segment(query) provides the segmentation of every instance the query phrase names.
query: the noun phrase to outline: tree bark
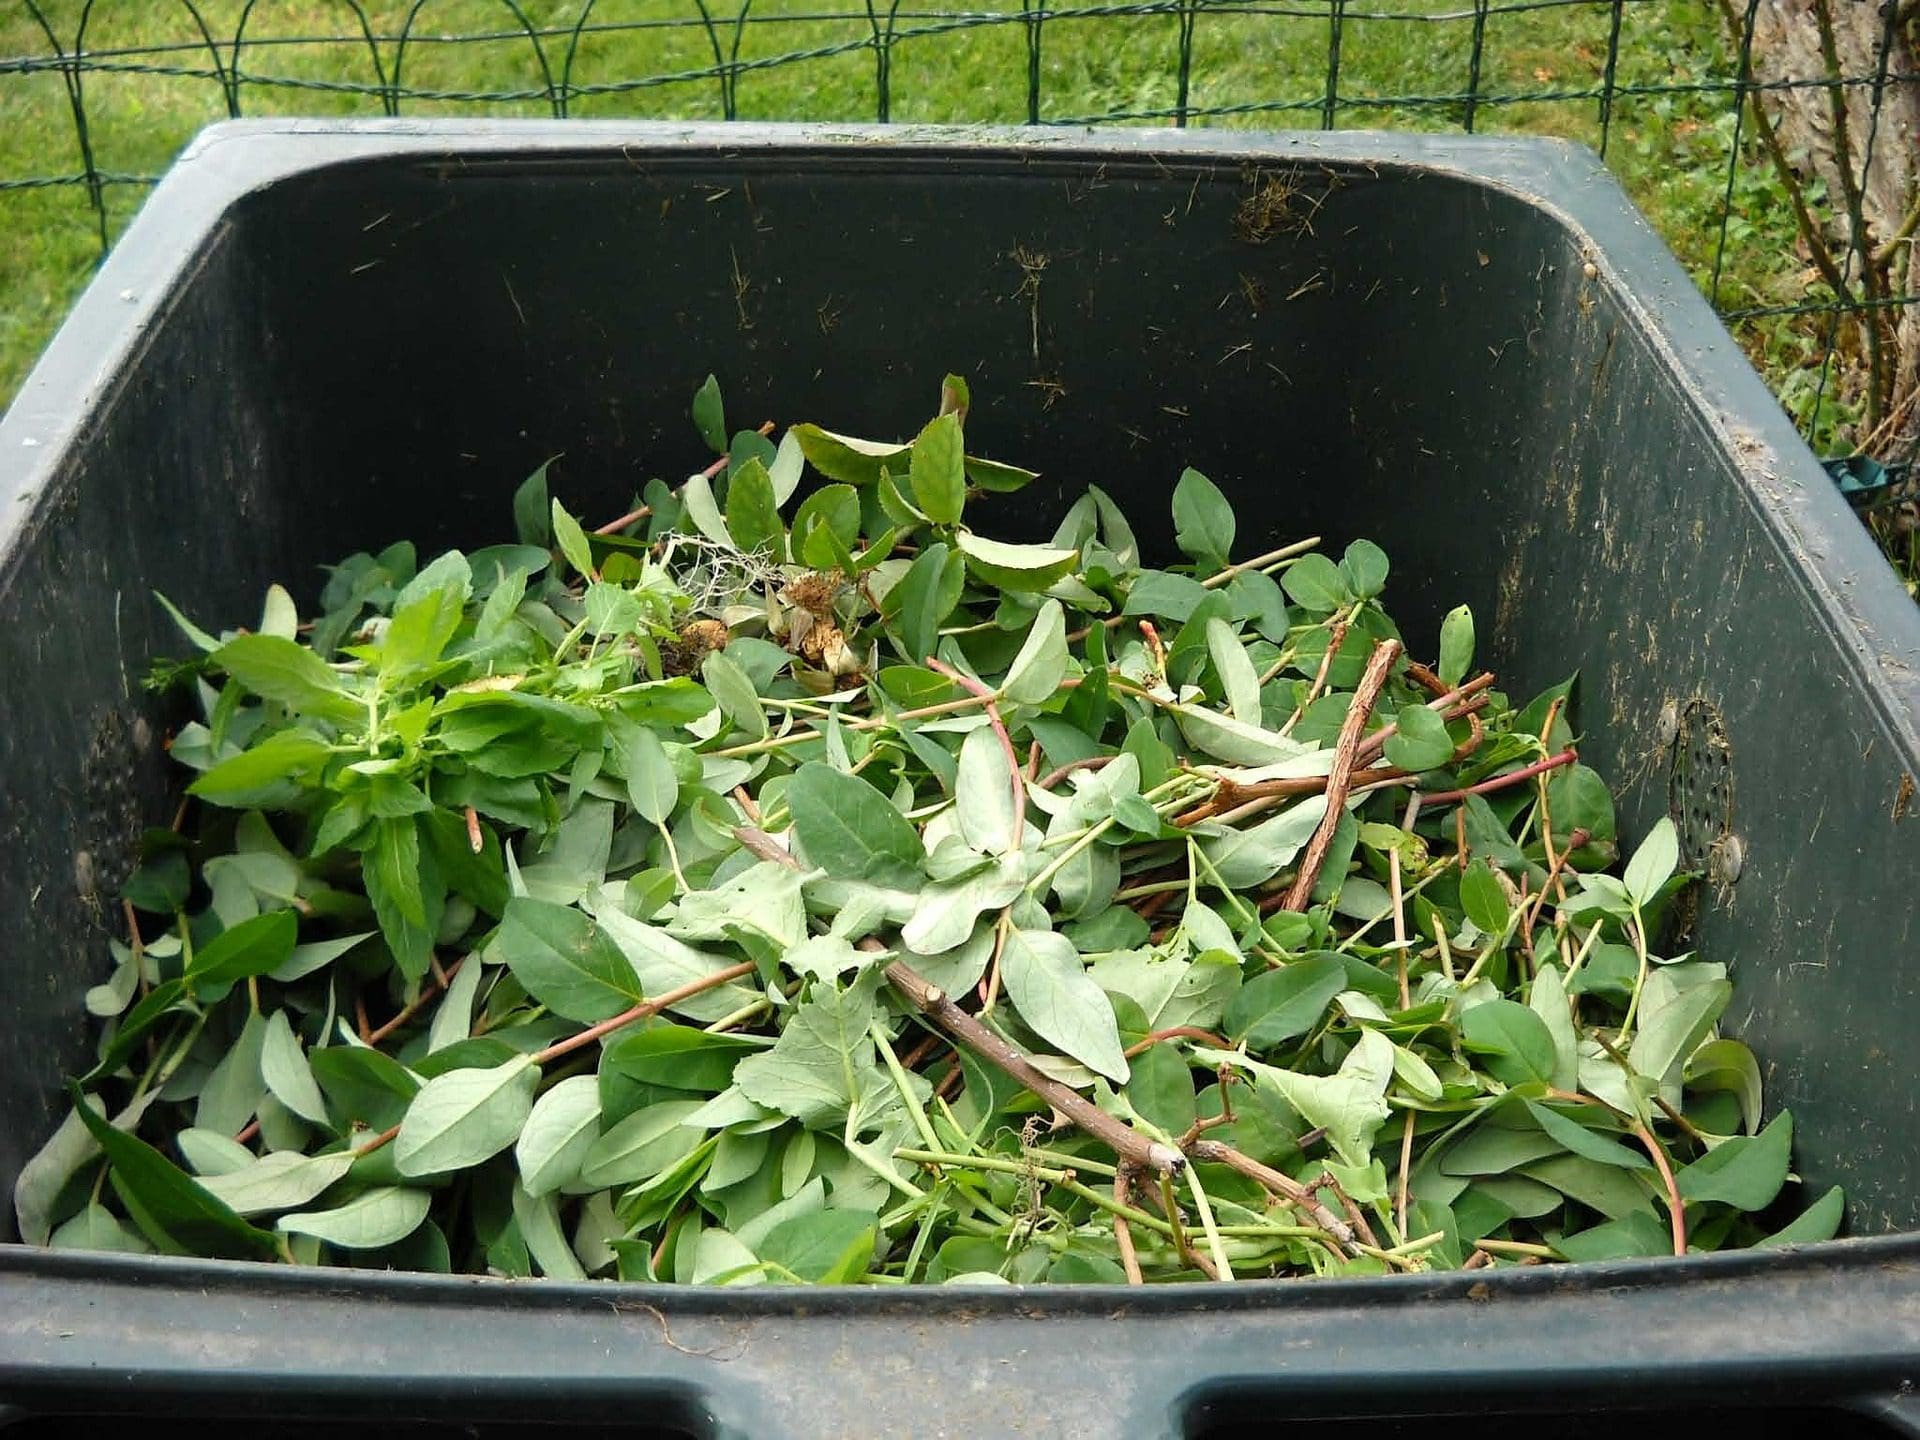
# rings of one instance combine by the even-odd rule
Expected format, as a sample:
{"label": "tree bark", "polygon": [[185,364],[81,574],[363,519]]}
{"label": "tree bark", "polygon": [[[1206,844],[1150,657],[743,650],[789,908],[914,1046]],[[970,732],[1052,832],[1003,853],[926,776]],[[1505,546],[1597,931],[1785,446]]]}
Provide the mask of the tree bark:
{"label": "tree bark", "polygon": [[[1908,0],[1758,0],[1751,55],[1753,81],[1763,86],[1795,81],[1789,88],[1762,89],[1756,98],[1776,136],[1786,182],[1803,192],[1818,180],[1827,201],[1807,206],[1813,233],[1803,224],[1802,245],[1817,271],[1841,275],[1851,301],[1870,307],[1838,325],[1835,375],[1842,397],[1859,403],[1864,419],[1853,439],[1859,448],[1878,455],[1907,455],[1920,437],[1920,305],[1889,303],[1920,288],[1920,265],[1915,264],[1915,223],[1920,203],[1920,6]],[[1724,12],[1737,23],[1748,7],[1736,0]]]}

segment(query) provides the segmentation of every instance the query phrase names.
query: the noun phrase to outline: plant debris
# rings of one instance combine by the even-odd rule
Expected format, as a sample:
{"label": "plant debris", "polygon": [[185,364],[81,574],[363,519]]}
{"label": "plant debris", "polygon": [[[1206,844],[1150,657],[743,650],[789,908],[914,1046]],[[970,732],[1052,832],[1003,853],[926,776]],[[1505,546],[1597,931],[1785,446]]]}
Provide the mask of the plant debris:
{"label": "plant debris", "polygon": [[1662,952],[1662,917],[1689,881],[1664,819],[1625,858],[1607,786],[1580,758],[1563,685],[1518,705],[1476,668],[1473,616],[1449,613],[1429,669],[1382,608],[1389,559],[1362,539],[1336,560],[1310,539],[1253,555],[1221,490],[1189,469],[1171,493],[1179,564],[1155,569],[1113,499],[1089,486],[1044,545],[995,537],[993,500],[1033,475],[965,452],[966,385],[949,377],[938,415],[909,443],[864,442],[810,425],[729,435],[717,384],[702,386],[692,418],[718,460],[592,535],[532,476],[514,496],[515,541],[420,562],[406,542],[334,566],[312,617],[276,585],[255,628],[214,636],[174,612],[197,655],[154,671],[198,706],[169,749],[190,772],[191,834],[152,830],[123,898],[126,937],[86,1005],[104,1024],[96,1064],[74,1083],[75,1110],[18,1180],[22,1236],[58,1246],[425,1270],[703,1283],[1130,1282],[1421,1271],[1663,1254],[1831,1237],[1842,1219],[1837,1189],[1802,1208],[1790,1175],[1791,1115],[1762,1124],[1761,1071],[1748,1047],[1715,1031],[1732,993],[1724,962]]}

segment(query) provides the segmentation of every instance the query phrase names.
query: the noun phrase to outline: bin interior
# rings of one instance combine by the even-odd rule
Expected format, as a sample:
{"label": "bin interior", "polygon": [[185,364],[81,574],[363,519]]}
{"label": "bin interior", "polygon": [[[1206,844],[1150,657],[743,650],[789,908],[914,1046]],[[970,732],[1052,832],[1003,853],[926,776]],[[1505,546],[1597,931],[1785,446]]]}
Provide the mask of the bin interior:
{"label": "bin interior", "polygon": [[[251,623],[272,579],[313,600],[327,560],[410,536],[426,554],[501,537],[513,486],[550,455],[554,490],[577,515],[607,519],[652,475],[675,480],[703,462],[686,403],[709,370],[720,376],[735,426],[809,419],[882,438],[912,434],[952,369],[971,381],[970,449],[1044,470],[1041,483],[994,504],[1010,524],[1041,534],[1087,481],[1118,496],[1147,542],[1170,540],[1166,496],[1185,464],[1209,473],[1237,503],[1245,554],[1309,534],[1376,539],[1395,562],[1389,597],[1416,654],[1430,653],[1447,607],[1472,604],[1487,660],[1516,695],[1578,673],[1583,755],[1622,789],[1623,833],[1634,838],[1671,807],[1697,867],[1737,836],[1742,873],[1703,894],[1695,927],[1700,953],[1729,964],[1737,989],[1728,1025],[1761,1055],[1770,1113],[1791,1106],[1807,1184],[1847,1186],[1854,1234],[1920,1228],[1920,1155],[1907,1143],[1919,1094],[1920,969],[1911,964],[1920,827],[1902,821],[1914,732],[1827,592],[1892,583],[1861,568],[1871,548],[1837,528],[1827,554],[1809,553],[1767,510],[1814,472],[1771,411],[1716,417],[1699,376],[1766,403],[1736,350],[1594,164],[1562,148],[1507,146],[1498,183],[1407,160],[1348,160],[1301,143],[1211,155],[1184,148],[789,142],[736,149],[711,136],[691,144],[497,146],[350,160],[289,175],[193,225],[177,202],[124,241],[191,252],[173,287],[0,549],[0,667],[8,687],[0,745],[0,913],[11,920],[0,964],[0,1183],[10,1181],[63,1113],[59,1085],[93,1043],[81,993],[105,975],[133,841],[171,814],[165,714],[140,689],[148,659],[184,648],[150,593],[161,590],[210,629]],[[21,404],[42,404],[48,365]]]}

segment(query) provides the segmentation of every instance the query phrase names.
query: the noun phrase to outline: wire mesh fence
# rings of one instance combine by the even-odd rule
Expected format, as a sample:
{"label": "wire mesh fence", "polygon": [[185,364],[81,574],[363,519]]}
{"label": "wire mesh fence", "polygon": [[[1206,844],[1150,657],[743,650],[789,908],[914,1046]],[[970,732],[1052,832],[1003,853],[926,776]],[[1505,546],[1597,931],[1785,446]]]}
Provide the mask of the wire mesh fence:
{"label": "wire mesh fence", "polygon": [[252,114],[510,114],[864,120],[1517,130],[1568,135],[1600,150],[1674,248],[1819,451],[1879,458],[1868,496],[1893,494],[1920,449],[1920,271],[1912,261],[1920,191],[1920,0],[1139,0],[1135,3],[987,0],[959,9],[888,0],[17,0],[0,6],[0,394],[8,383],[5,349],[36,349],[86,265],[104,252],[174,150],[203,122]]}

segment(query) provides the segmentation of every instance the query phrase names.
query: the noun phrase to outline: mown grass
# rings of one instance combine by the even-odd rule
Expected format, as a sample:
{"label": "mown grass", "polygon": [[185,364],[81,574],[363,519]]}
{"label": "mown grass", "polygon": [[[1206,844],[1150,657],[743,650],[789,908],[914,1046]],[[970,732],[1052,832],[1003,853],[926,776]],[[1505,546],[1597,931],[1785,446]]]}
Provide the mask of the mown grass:
{"label": "mown grass", "polygon": [[[878,118],[876,33],[890,31],[887,117],[894,121],[1023,123],[1030,115],[1028,31],[1017,0],[973,0],[966,11],[854,9],[850,0],[756,0],[744,25],[713,0],[601,0],[575,47],[568,42],[583,0],[520,0],[519,13],[540,37],[536,48],[506,0],[428,0],[403,51],[398,42],[411,0],[370,0],[371,48],[343,0],[200,0],[198,9],[226,67],[246,77],[237,99],[243,114],[382,114],[384,82],[454,98],[404,98],[402,114],[551,114],[549,79],[586,89],[570,102],[571,115],[722,118],[728,85],[712,73],[718,55],[746,67],[731,80],[732,112],[740,118],[864,120]],[[1455,130],[1459,127],[1549,133],[1600,144],[1598,101],[1506,98],[1597,89],[1603,80],[1611,6],[1585,2],[1487,15],[1475,77],[1473,9],[1459,0],[1386,0],[1350,7],[1341,29],[1337,125]],[[1625,8],[1608,158],[1632,196],[1704,287],[1719,247],[1734,123],[1728,94],[1636,90],[1732,79],[1733,57],[1708,8],[1694,0],[1630,0]],[[1197,13],[1187,105],[1210,115],[1195,123],[1280,127],[1319,126],[1328,80],[1330,21],[1317,0],[1278,14]],[[1038,107],[1042,120],[1166,114],[1179,105],[1179,16],[1076,13],[1063,6],[1040,29]],[[99,259],[100,231],[83,186],[0,192],[0,405],[12,393]],[[228,95],[211,74],[89,72],[83,79],[89,142],[102,172],[156,175],[198,128],[228,114]],[[1736,166],[1719,302],[1726,308],[1792,302],[1803,294],[1790,213],[1762,157],[1746,152]],[[83,168],[69,98],[59,73],[0,73],[0,180],[77,173]],[[88,53],[175,47],[110,63],[210,73],[214,64],[189,9],[177,0],[94,0],[84,39]],[[1820,446],[1842,444],[1853,418],[1829,391],[1811,414],[1820,330],[1802,317],[1740,326],[1740,339]],[[0,60],[54,49],[24,0],[0,0]],[[83,0],[37,0],[60,45],[75,48]],[[120,231],[147,191],[131,183],[106,189],[108,235]],[[244,10],[248,19],[236,66],[233,38]],[[349,37],[327,43],[288,43],[312,36]]]}

